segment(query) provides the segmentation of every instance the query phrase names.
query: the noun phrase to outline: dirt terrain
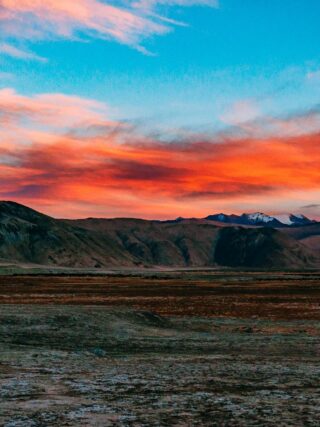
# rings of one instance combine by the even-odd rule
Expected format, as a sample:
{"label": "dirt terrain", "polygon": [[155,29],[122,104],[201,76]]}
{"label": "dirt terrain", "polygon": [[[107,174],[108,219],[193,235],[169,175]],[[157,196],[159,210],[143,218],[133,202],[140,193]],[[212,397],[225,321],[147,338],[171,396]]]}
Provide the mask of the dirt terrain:
{"label": "dirt terrain", "polygon": [[320,422],[320,378],[319,347],[320,322],[303,320],[286,322],[246,319],[208,319],[193,317],[163,318],[149,313],[109,307],[8,305],[0,307],[0,424],[6,427],[53,426],[295,426],[318,426]]}
{"label": "dirt terrain", "polygon": [[272,272],[166,271],[92,276],[66,275],[1,276],[0,282],[0,425],[5,427],[152,426],[232,426],[236,427],[259,426],[320,426],[320,315],[320,276],[318,272]]}
{"label": "dirt terrain", "polygon": [[253,316],[257,317],[279,319],[311,319],[320,320],[320,272],[315,271],[305,272],[240,272],[207,270],[191,271],[144,272],[127,274],[91,275],[83,276],[73,275],[53,276],[55,275],[0,276],[0,304],[77,304],[114,306],[126,306],[139,310],[148,310],[164,316],[192,316],[215,317],[220,316],[244,318]]}

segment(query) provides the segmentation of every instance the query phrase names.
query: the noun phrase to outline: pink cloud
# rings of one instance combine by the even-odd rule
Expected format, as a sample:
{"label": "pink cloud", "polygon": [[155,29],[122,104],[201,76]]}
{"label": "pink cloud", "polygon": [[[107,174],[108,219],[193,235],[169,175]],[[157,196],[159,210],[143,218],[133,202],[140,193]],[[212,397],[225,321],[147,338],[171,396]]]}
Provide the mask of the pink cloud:
{"label": "pink cloud", "polygon": [[79,33],[95,34],[101,38],[112,38],[124,43],[133,45],[138,44],[141,38],[154,34],[161,34],[166,32],[167,28],[146,18],[140,16],[133,11],[117,7],[95,0],[78,0],[75,2],[70,2],[63,0],[49,0],[45,1],[39,0],[3,0],[0,15],[0,19],[4,28],[7,32],[19,37],[32,38],[40,38],[54,36],[58,36],[70,38],[75,36]]}
{"label": "pink cloud", "polygon": [[10,122],[15,122],[22,118],[25,124],[33,121],[57,128],[62,128],[80,125],[82,126],[99,125],[114,125],[114,121],[106,120],[109,110],[106,104],[97,101],[76,96],[70,96],[58,93],[52,94],[43,94],[31,96],[26,96],[19,94],[12,88],[0,89],[0,110],[2,113],[0,119]]}
{"label": "pink cloud", "polygon": [[[112,39],[124,44],[132,46],[147,54],[147,50],[140,45],[142,40],[154,35],[161,35],[171,31],[172,27],[180,23],[152,12],[158,5],[181,6],[189,6],[194,5],[217,6],[216,0],[185,0],[129,1],[123,3],[123,7],[116,6],[110,2],[98,0],[79,0],[75,1],[57,0],[2,0],[0,8],[0,21],[1,33],[5,36],[14,37],[18,39],[45,39],[58,37],[72,39],[84,36],[105,39]],[[32,59],[27,52],[23,52],[12,46],[5,45],[6,54],[23,59]]]}

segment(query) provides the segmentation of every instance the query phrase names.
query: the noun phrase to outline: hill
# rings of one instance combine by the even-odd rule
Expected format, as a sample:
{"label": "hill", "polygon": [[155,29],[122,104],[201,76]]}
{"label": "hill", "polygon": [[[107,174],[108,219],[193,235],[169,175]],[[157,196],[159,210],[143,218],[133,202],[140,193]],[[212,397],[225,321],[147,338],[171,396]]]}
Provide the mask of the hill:
{"label": "hill", "polygon": [[318,251],[301,243],[298,237],[272,228],[248,228],[240,226],[220,226],[215,222],[196,220],[173,222],[165,222],[134,219],[99,219],[69,220],[55,219],[24,206],[13,202],[0,202],[0,261],[30,263],[54,266],[98,268],[114,267],[153,266],[190,267],[214,267],[221,266],[259,268],[293,268],[312,267],[318,265]]}

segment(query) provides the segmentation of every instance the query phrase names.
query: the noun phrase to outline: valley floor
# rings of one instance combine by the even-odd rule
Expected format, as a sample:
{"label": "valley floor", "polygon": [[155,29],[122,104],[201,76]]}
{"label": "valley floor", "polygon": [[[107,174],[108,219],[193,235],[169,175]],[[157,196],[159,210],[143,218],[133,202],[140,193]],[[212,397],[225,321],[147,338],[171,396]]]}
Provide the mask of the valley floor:
{"label": "valley floor", "polygon": [[5,427],[88,426],[320,426],[320,335],[319,296],[320,280],[316,273],[222,273],[205,271],[121,276],[9,276],[0,278],[0,425]]}

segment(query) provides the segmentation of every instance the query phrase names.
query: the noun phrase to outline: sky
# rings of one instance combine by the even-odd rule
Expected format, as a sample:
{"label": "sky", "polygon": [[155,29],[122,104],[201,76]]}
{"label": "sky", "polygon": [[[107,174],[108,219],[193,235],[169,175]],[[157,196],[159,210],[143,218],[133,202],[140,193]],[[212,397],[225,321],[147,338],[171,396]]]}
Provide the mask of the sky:
{"label": "sky", "polygon": [[320,220],[320,0],[105,0],[0,0],[0,199],[19,202],[51,215],[64,218],[101,217],[138,217],[152,219],[183,217],[202,217],[218,212],[235,213],[260,211],[271,214],[298,213]]}

